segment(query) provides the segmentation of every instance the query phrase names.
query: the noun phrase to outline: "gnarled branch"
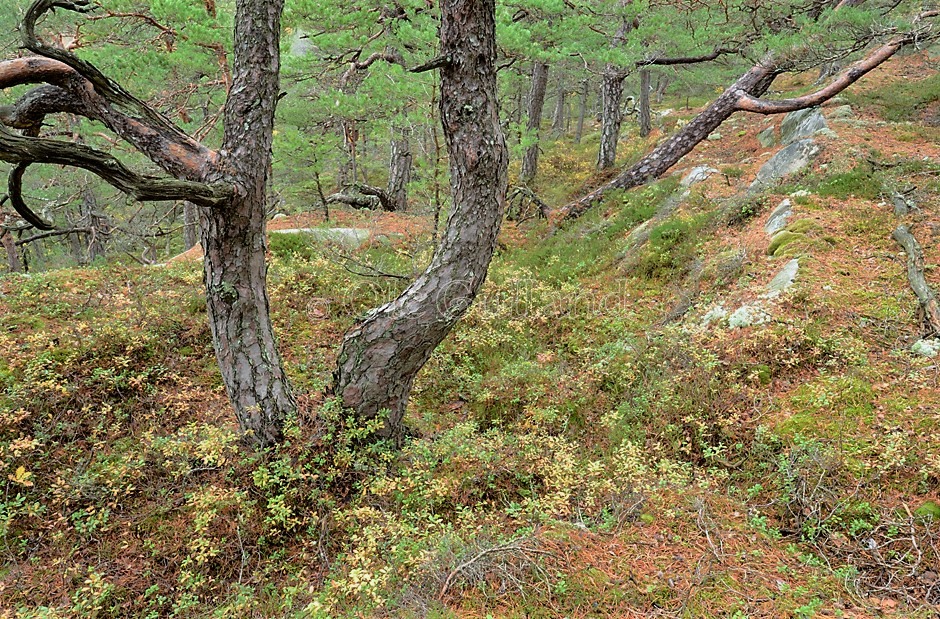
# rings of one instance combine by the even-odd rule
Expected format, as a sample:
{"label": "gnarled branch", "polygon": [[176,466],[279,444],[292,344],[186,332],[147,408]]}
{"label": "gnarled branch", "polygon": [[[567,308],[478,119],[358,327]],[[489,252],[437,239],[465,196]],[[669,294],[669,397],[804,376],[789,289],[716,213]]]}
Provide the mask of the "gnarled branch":
{"label": "gnarled branch", "polygon": [[26,169],[30,164],[25,162],[17,165],[11,172],[8,178],[8,195],[11,205],[22,218],[32,226],[40,230],[47,231],[56,229],[54,225],[46,222],[32,211],[25,202],[22,197],[22,179]]}
{"label": "gnarled branch", "polygon": [[98,68],[67,50],[50,46],[40,41],[35,32],[36,24],[43,14],[56,8],[60,8],[80,13],[93,11],[95,7],[89,0],[36,0],[29,8],[20,26],[23,47],[43,57],[54,59],[70,67],[92,84],[97,92],[106,99],[116,104],[124,106],[132,110],[154,125],[168,131],[186,135],[161,114],[131,94],[118,83],[105,75]]}
{"label": "gnarled branch", "polygon": [[0,126],[0,160],[16,164],[46,163],[78,167],[88,170],[137,201],[188,200],[201,206],[212,207],[223,205],[231,196],[234,188],[224,184],[208,184],[169,178],[159,178],[137,174],[111,155],[83,145],[48,139],[17,136]]}

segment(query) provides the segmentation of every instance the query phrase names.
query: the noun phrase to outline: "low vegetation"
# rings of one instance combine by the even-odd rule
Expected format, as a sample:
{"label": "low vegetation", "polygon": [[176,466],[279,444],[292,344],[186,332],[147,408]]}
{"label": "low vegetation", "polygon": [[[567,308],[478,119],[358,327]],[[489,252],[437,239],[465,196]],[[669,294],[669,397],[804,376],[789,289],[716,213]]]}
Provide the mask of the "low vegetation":
{"label": "low vegetation", "polygon": [[[896,220],[885,197],[909,186],[922,210],[914,215],[932,266],[937,252],[928,228],[938,198],[933,143],[845,168],[863,146],[843,138],[826,141],[827,166],[758,198],[736,198],[756,172],[758,120],[742,119],[738,136],[707,144],[703,155],[725,171],[697,186],[677,210],[650,227],[647,241],[631,245],[633,232],[679,190],[677,177],[608,198],[579,221],[550,233],[548,222],[508,223],[486,284],[475,304],[419,375],[407,419],[411,432],[402,450],[361,441],[369,432],[325,394],[340,336],[363,312],[397,295],[409,274],[429,256],[428,229],[352,252],[290,234],[271,237],[271,308],[288,370],[300,396],[300,411],[281,445],[257,453],[241,445],[214,361],[198,264],[184,261],[165,267],[96,266],[0,278],[0,465],[5,487],[0,499],[0,617],[582,617],[933,616],[940,601],[938,502],[940,487],[940,378],[935,361],[908,350],[923,333],[890,232]],[[563,138],[545,152],[538,191],[561,202],[573,187],[589,181],[590,149],[571,149]],[[768,210],[799,189],[787,231],[801,242],[779,245],[762,230]],[[765,301],[769,320],[732,329],[714,310]],[[793,255],[802,261],[794,288],[765,299],[765,286]],[[895,129],[870,126],[882,138]]]}

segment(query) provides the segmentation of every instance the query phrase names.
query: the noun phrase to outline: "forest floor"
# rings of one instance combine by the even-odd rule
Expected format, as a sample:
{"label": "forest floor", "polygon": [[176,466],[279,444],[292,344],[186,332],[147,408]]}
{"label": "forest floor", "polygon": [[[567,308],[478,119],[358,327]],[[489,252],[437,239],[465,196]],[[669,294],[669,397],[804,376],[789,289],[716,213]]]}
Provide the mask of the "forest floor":
{"label": "forest floor", "polygon": [[[475,305],[420,373],[407,418],[416,435],[399,451],[360,443],[363,430],[324,396],[342,335],[362,313],[399,293],[409,275],[420,271],[432,252],[428,217],[334,209],[328,223],[317,212],[274,220],[273,228],[358,227],[392,239],[353,250],[271,238],[270,304],[301,410],[283,446],[261,454],[242,448],[212,354],[198,260],[179,260],[161,268],[106,266],[0,278],[0,470],[0,617],[899,617],[935,617],[940,606],[940,364],[910,350],[927,333],[905,273],[906,258],[890,233],[906,222],[924,249],[927,280],[940,286],[940,77],[925,53],[893,60],[845,95],[855,117],[828,123],[835,135],[816,136],[823,152],[806,171],[757,196],[744,193],[760,166],[780,147],[761,148],[756,133],[782,118],[737,115],[658,183],[615,196],[553,234],[544,220],[507,223],[486,285]],[[577,147],[566,136],[546,146],[534,190],[558,206],[596,183],[589,136]],[[638,246],[630,233],[674,193],[684,171],[705,164],[718,169]],[[679,107],[646,142],[628,133],[622,142],[624,164],[696,111]],[[792,202],[788,242],[773,253],[764,223],[784,198]],[[766,286],[794,258],[800,266],[793,286],[775,297]],[[750,326],[733,327],[727,319],[743,306],[755,308]],[[899,192],[917,208],[897,217],[891,199]]]}

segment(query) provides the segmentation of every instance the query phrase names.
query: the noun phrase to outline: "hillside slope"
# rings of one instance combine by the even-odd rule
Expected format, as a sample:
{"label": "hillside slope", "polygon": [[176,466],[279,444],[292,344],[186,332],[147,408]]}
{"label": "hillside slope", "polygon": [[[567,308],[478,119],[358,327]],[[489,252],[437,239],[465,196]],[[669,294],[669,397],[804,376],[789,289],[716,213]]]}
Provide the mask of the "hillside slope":
{"label": "hillside slope", "polygon": [[[212,354],[197,263],[182,261],[160,268],[104,267],[0,278],[0,460],[6,488],[0,500],[0,617],[838,617],[933,617],[940,603],[940,365],[910,348],[926,334],[892,230],[907,222],[925,251],[927,280],[936,283],[940,252],[940,129],[932,96],[940,82],[925,55],[889,62],[848,97],[824,109],[831,132],[814,135],[821,152],[806,169],[759,193],[746,191],[761,168],[782,146],[761,147],[758,133],[783,119],[736,116],[683,162],[674,176],[639,190],[613,196],[578,222],[550,234],[547,222],[508,223],[484,293],[420,374],[408,418],[415,435],[400,452],[359,442],[364,432],[323,396],[341,335],[359,315],[402,290],[405,277],[421,267],[430,252],[427,226],[400,218],[346,213],[341,223],[401,235],[352,251],[291,240],[272,242],[270,298],[287,365],[303,410],[282,448],[257,455],[241,448]],[[594,182],[589,142],[576,148],[562,139],[546,152],[537,192],[559,203]],[[680,179],[701,164],[716,169],[681,199]],[[781,232],[767,234],[767,221],[785,199],[793,210]],[[774,294],[769,284],[796,259],[799,267],[786,289]],[[695,111],[680,109],[663,118],[654,140]],[[896,216],[898,196],[915,209]]]}

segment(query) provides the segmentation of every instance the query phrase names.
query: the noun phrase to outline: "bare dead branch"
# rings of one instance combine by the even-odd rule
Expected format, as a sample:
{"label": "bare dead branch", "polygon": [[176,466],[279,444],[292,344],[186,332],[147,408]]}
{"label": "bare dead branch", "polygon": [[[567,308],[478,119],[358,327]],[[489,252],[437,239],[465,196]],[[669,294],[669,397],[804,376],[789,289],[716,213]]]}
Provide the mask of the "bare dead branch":
{"label": "bare dead branch", "polygon": [[423,64],[417,66],[409,70],[410,73],[419,73],[431,71],[445,67],[451,64],[451,59],[446,56],[439,56]]}
{"label": "bare dead branch", "polygon": [[909,282],[919,301],[927,324],[933,335],[940,335],[940,305],[937,300],[936,294],[927,282],[924,273],[924,259],[921,247],[906,225],[900,225],[893,231],[892,236],[904,249],[907,254],[907,269]]}
{"label": "bare dead branch", "polygon": [[95,229],[88,227],[74,227],[76,228],[58,229],[36,234],[26,238],[15,241],[15,246],[23,246],[32,242],[51,237],[82,233],[89,234],[93,233]]}
{"label": "bare dead branch", "polygon": [[735,48],[716,47],[712,52],[697,56],[675,57],[655,57],[637,61],[635,64],[637,68],[649,66],[671,66],[685,64],[695,64],[713,61],[724,55],[739,53],[741,49]]}

